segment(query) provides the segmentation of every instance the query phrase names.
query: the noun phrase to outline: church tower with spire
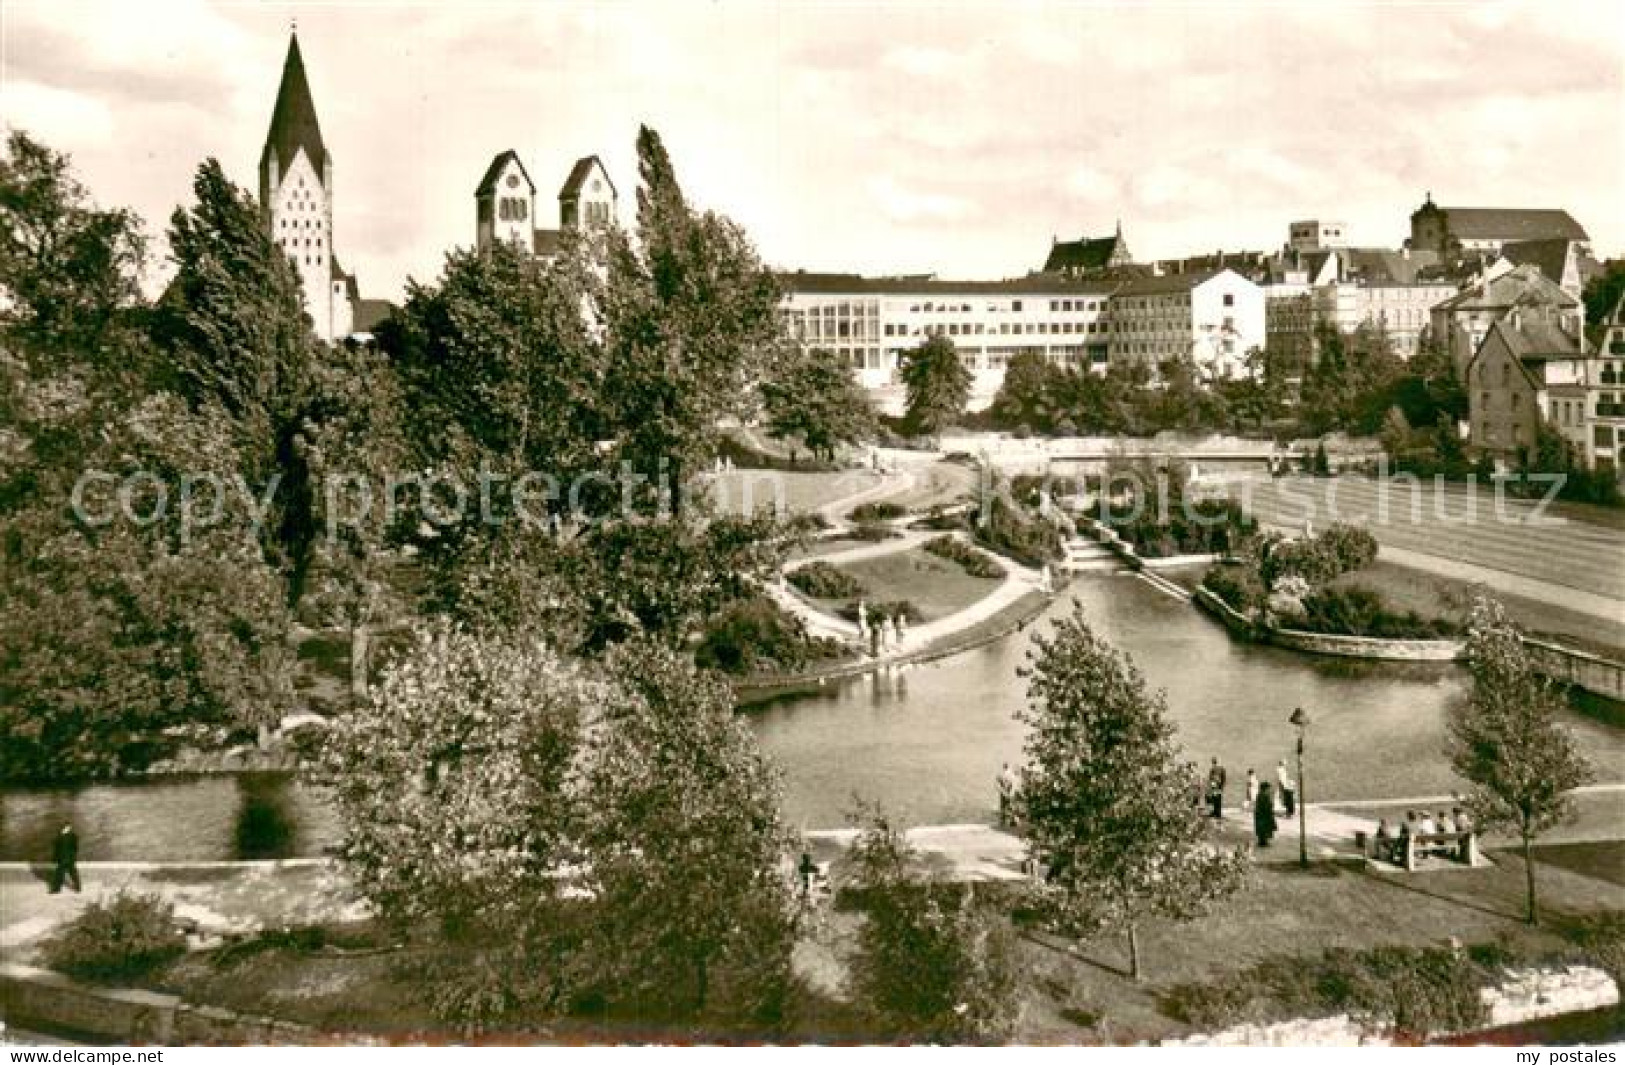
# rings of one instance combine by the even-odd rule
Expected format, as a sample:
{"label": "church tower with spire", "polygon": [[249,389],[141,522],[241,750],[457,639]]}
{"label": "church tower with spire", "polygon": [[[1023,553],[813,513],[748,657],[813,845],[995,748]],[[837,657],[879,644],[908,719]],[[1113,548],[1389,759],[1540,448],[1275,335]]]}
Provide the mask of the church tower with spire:
{"label": "church tower with spire", "polygon": [[307,308],[318,336],[330,342],[350,335],[356,296],[354,280],[340,266],[333,247],[333,161],[323,141],[296,34],[291,35],[269,130],[259,164],[259,199],[274,242],[293,260],[302,282]]}

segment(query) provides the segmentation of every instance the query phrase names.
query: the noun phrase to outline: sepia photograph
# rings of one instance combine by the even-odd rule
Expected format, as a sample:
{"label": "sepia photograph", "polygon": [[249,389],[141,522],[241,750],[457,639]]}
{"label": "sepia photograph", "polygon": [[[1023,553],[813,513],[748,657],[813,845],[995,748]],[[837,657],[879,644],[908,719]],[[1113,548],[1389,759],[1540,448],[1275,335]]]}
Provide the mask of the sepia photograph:
{"label": "sepia photograph", "polygon": [[1625,1030],[1625,8],[1609,0],[1147,0],[481,0],[477,2],[0,0],[0,1063],[146,1065],[273,1046],[324,1055],[669,1052],[681,1049],[1151,1048],[1185,1061],[1215,1048],[1455,1048],[1504,1065],[1619,1062]]}

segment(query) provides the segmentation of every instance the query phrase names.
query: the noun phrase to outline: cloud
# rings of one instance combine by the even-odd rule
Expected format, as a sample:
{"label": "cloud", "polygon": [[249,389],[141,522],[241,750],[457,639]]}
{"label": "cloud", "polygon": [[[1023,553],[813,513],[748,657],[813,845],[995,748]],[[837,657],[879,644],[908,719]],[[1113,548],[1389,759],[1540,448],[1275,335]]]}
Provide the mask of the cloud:
{"label": "cloud", "polygon": [[[824,5],[575,0],[567,3],[387,8],[342,2],[298,7],[300,38],[338,183],[337,252],[369,295],[397,295],[406,276],[433,277],[447,248],[473,240],[473,186],[496,151],[518,149],[543,193],[542,224],[554,222],[553,194],[577,155],[600,153],[621,188],[625,216],[632,215],[637,124],[659,128],[692,197],[745,223],[766,258],[780,265],[1005,277],[1037,266],[1053,232],[1106,232],[1119,216],[1133,251],[1146,258],[1280,243],[1293,217],[1342,217],[1362,240],[1395,243],[1424,191],[1462,204],[1564,206],[1585,224],[1604,255],[1625,246],[1617,190],[1625,180],[1620,143],[1625,57],[1620,11],[1605,4],[1373,5],[996,3]],[[191,1],[165,6],[12,0],[5,6],[3,117],[72,154],[99,202],[132,206],[157,227],[188,194],[192,172],[210,154],[250,188],[288,36],[286,8]]]}
{"label": "cloud", "polygon": [[905,224],[926,221],[944,221],[962,219],[972,213],[972,205],[966,200],[956,196],[907,188],[888,176],[873,178],[867,183],[870,197],[887,219]]}

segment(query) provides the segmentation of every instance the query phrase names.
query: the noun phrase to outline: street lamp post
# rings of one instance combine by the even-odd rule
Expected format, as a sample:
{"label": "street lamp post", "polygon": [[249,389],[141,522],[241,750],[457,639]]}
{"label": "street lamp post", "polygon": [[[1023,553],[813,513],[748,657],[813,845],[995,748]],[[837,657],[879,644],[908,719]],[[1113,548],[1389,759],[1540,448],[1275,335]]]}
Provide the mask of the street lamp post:
{"label": "street lamp post", "polygon": [[1306,821],[1306,812],[1307,806],[1304,773],[1304,753],[1306,728],[1310,722],[1309,715],[1299,706],[1293,712],[1289,720],[1297,730],[1296,754],[1297,772],[1297,805],[1299,825],[1299,862],[1301,867],[1308,868],[1308,859]]}

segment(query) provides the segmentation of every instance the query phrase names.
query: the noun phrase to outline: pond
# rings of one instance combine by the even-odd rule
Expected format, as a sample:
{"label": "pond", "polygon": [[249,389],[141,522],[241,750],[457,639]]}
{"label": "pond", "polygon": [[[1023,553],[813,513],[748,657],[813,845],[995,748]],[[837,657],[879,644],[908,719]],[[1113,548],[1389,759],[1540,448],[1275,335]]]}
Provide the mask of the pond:
{"label": "pond", "polygon": [[[1102,636],[1131,655],[1152,686],[1165,689],[1180,741],[1190,757],[1204,763],[1215,754],[1229,768],[1233,794],[1250,766],[1267,776],[1278,759],[1291,759],[1295,732],[1286,721],[1297,705],[1310,712],[1305,781],[1310,801],[1392,798],[1446,794],[1460,787],[1442,758],[1446,707],[1466,691],[1466,673],[1457,665],[1350,662],[1243,643],[1189,604],[1172,598],[1131,575],[1078,580],[1046,613],[1054,616],[1079,601]],[[785,771],[785,816],[796,829],[839,827],[857,796],[880,802],[906,823],[989,822],[996,810],[994,779],[1002,763],[1020,761],[1023,728],[1015,716],[1024,702],[1024,685],[1015,675],[1041,617],[1021,633],[949,659],[779,697],[743,708],[764,747]],[[337,836],[334,818],[319,793],[285,777],[260,774],[54,790],[13,790],[0,797],[0,859],[38,859],[49,853],[49,836],[70,818],[81,833],[83,859],[175,860],[317,854]],[[1606,780],[1625,759],[1625,731],[1572,713],[1566,720]]]}

